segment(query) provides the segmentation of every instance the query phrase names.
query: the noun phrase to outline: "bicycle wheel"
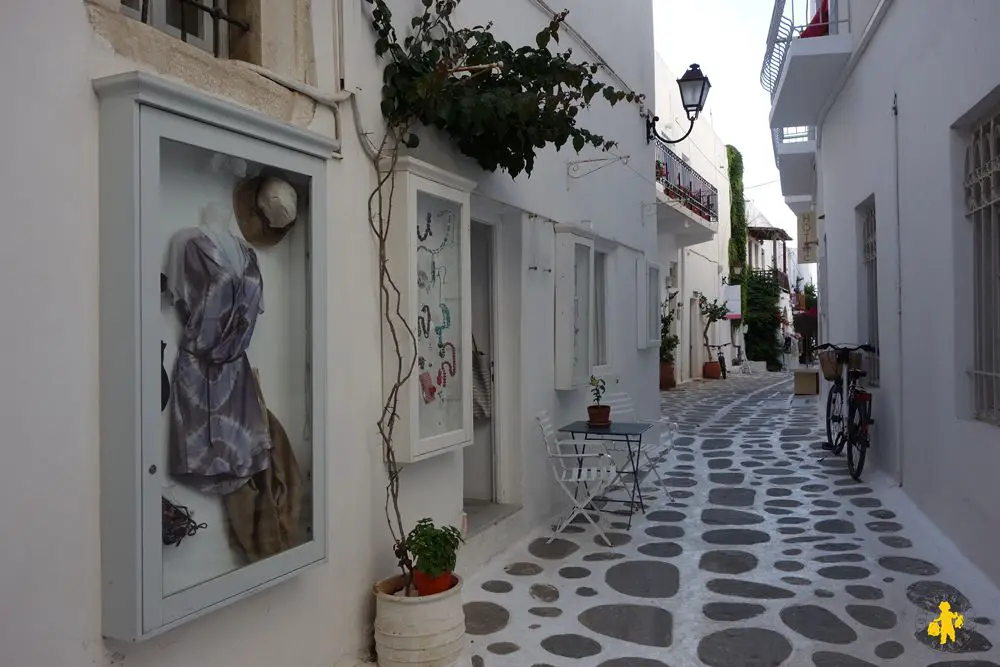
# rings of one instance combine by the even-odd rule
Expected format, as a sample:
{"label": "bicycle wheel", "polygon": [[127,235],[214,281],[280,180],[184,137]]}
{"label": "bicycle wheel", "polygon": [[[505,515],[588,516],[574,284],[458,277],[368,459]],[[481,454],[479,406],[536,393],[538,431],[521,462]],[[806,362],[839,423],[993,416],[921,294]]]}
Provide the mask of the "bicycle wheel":
{"label": "bicycle wheel", "polygon": [[719,363],[720,361],[720,365],[721,375],[722,379],[726,379],[727,375],[727,368],[724,359],[720,358]]}
{"label": "bicycle wheel", "polygon": [[836,449],[836,437],[839,433],[842,426],[843,410],[843,391],[840,383],[835,383],[831,385],[828,395],[826,409],[826,431],[829,448],[834,449],[835,453],[839,454],[843,447],[841,444],[840,450]]}
{"label": "bicycle wheel", "polygon": [[856,481],[860,481],[865,462],[867,450],[869,446],[868,419],[870,402],[864,401],[851,405],[849,413],[849,432],[847,446],[847,457],[848,467],[851,477]]}

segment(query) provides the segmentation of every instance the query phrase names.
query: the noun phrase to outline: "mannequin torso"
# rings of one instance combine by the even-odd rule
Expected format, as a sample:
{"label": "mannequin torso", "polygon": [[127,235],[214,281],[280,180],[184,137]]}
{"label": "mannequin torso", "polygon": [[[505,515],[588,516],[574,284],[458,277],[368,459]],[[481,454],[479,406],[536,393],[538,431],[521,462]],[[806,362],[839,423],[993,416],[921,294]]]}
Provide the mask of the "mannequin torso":
{"label": "mannequin torso", "polygon": [[237,274],[242,275],[246,267],[246,257],[242,243],[231,231],[233,216],[232,207],[221,203],[215,202],[209,204],[202,209],[202,229],[218,246],[231,263]]}

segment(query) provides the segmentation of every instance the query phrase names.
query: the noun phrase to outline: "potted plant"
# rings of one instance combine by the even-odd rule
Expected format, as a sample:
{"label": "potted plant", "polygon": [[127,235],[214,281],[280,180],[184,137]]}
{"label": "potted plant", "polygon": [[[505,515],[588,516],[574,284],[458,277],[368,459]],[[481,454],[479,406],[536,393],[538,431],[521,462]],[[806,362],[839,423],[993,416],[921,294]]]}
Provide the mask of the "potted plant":
{"label": "potted plant", "polygon": [[606,383],[604,379],[591,376],[589,383],[591,393],[594,399],[594,403],[588,406],[588,423],[592,426],[610,426],[610,406],[601,404],[601,400],[606,390]]}
{"label": "potted plant", "polygon": [[446,591],[457,583],[453,574],[457,559],[457,551],[463,540],[458,530],[452,526],[436,527],[430,518],[424,518],[419,521],[406,538],[405,545],[414,560],[413,581],[420,596],[434,595]]}
{"label": "potted plant", "polygon": [[396,544],[395,551],[402,574],[380,581],[375,585],[376,609],[374,636],[379,667],[424,667],[455,664],[465,647],[465,621],[462,597],[462,579],[454,574],[459,546],[463,541],[458,530],[453,526],[437,527],[429,517],[420,520],[405,538]]}
{"label": "potted plant", "polygon": [[708,332],[713,324],[725,318],[728,313],[728,309],[724,303],[719,303],[718,299],[709,301],[705,295],[698,293],[698,300],[700,312],[705,323],[703,330],[703,343],[710,360],[704,362],[702,376],[707,379],[717,379],[721,377],[721,367],[717,360],[712,359],[711,349],[709,345]]}
{"label": "potted plant", "polygon": [[673,323],[676,312],[676,308],[672,305],[673,298],[676,296],[676,292],[666,299],[661,307],[661,336],[659,356],[660,360],[659,385],[660,390],[669,390],[676,386],[674,365],[675,359],[675,350],[679,343],[679,337],[672,333]]}

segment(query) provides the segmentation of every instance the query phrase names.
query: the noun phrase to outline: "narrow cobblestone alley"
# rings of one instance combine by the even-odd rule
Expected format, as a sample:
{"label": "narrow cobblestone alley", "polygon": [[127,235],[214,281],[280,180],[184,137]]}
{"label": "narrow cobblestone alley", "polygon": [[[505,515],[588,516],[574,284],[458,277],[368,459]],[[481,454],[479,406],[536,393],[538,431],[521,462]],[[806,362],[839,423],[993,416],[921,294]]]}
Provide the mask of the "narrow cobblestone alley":
{"label": "narrow cobblestone alley", "polygon": [[[637,514],[629,532],[619,516],[611,523],[615,550],[598,543],[592,527],[577,522],[551,543],[545,529],[503,553],[465,583],[466,614],[473,667],[584,665],[598,667],[775,667],[779,666],[854,667],[901,665],[908,667],[997,667],[995,591],[948,546],[900,492],[866,471],[864,484],[849,478],[843,457],[824,457],[817,398],[792,397],[790,375],[769,374],[754,378],[735,376],[724,382],[699,382],[662,394],[662,413],[681,425],[674,453],[658,465],[673,501],[646,478],[642,488],[657,492],[645,517]],[[945,649],[926,631],[943,600],[964,617],[964,625]]]}

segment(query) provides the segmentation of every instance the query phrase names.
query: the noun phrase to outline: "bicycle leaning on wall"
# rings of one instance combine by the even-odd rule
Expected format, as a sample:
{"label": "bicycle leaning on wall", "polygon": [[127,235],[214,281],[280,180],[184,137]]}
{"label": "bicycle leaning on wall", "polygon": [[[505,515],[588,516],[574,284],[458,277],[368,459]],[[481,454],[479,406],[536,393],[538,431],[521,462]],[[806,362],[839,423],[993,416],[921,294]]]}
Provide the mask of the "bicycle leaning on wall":
{"label": "bicycle leaning on wall", "polygon": [[727,375],[727,368],[723,349],[732,343],[725,343],[720,345],[708,345],[709,350],[717,349],[717,360],[720,366],[721,375],[722,379],[726,379]]}
{"label": "bicycle leaning on wall", "polygon": [[[819,358],[824,377],[832,383],[827,397],[826,414],[827,443],[824,447],[839,456],[846,446],[848,469],[853,479],[859,481],[864,466],[867,450],[870,445],[869,426],[875,421],[871,418],[872,394],[859,385],[859,380],[866,376],[867,372],[861,369],[861,351],[875,352],[875,348],[866,344],[855,346],[842,346],[826,343],[813,348],[820,351]],[[846,391],[847,419],[844,419],[845,387]],[[846,383],[844,377],[846,368]]]}

